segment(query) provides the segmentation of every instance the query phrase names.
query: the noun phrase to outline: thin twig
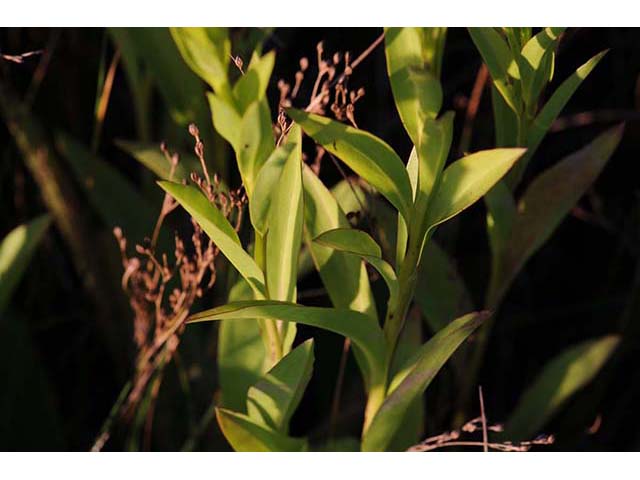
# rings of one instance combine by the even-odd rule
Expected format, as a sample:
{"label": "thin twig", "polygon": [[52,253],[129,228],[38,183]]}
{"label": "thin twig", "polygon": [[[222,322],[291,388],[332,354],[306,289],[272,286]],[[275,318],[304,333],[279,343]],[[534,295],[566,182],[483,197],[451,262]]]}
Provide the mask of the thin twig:
{"label": "thin twig", "polygon": [[488,442],[487,419],[486,419],[482,386],[479,386],[479,397],[481,414],[482,430],[483,436],[484,452],[489,452]]}
{"label": "thin twig", "polygon": [[349,338],[345,338],[343,345],[343,348],[340,360],[334,393],[332,403],[329,426],[329,438],[333,438],[337,422],[344,378],[347,361],[351,343]]}
{"label": "thin twig", "polygon": [[463,128],[459,145],[459,155],[463,155],[468,151],[471,141],[474,123],[482,96],[488,77],[488,70],[485,64],[483,63],[478,71],[467,106]]}
{"label": "thin twig", "polygon": [[106,114],[109,102],[117,68],[120,58],[120,50],[116,50],[106,74],[105,77],[102,90],[99,101],[96,107],[95,116],[95,127],[92,142],[92,151],[96,152],[99,145],[102,128]]}

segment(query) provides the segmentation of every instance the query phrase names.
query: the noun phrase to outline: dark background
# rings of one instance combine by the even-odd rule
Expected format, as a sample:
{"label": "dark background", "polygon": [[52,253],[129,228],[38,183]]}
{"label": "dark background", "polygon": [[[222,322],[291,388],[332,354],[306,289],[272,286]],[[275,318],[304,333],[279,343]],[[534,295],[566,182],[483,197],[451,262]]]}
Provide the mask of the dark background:
{"label": "dark background", "polygon": [[[480,378],[490,421],[505,421],[521,393],[550,358],[578,341],[617,331],[624,311],[638,324],[640,312],[632,303],[640,294],[633,281],[638,268],[640,140],[640,31],[635,29],[569,28],[560,46],[551,91],[577,67],[602,49],[612,49],[576,93],[534,157],[522,185],[609,126],[625,119],[626,129],[622,143],[581,205],[589,217],[570,215],[529,262],[512,287],[500,313]],[[47,233],[0,323],[0,450],[88,450],[132,369],[131,314],[119,286],[120,265],[110,228],[84,203],[96,239],[93,254],[113,267],[105,276],[114,288],[111,300],[123,314],[109,319],[114,338],[106,339],[95,303],[88,297],[70,259],[68,247],[55,227]],[[101,60],[110,60],[115,50],[105,29],[0,29],[0,51],[11,54],[46,48],[53,52],[33,101],[32,111],[47,135],[61,129],[88,146],[94,127],[93,114]],[[640,446],[640,421],[636,406],[640,400],[640,373],[635,355],[628,355],[604,369],[592,384],[573,398],[544,429],[558,438],[550,450],[637,450]],[[151,449],[178,450],[211,405],[217,385],[215,362],[215,326],[203,324],[187,328],[180,350],[181,367],[169,366],[156,411]],[[380,28],[284,28],[268,32],[264,50],[276,49],[277,60],[269,91],[272,111],[276,111],[278,78],[293,79],[300,57],[314,58],[317,41],[324,40],[326,53],[348,50],[357,56],[382,32]],[[379,47],[353,72],[349,87],[364,87],[367,95],[357,103],[356,116],[359,127],[377,134],[407,159],[411,146],[397,116],[387,78],[383,49]],[[314,329],[302,328],[299,339],[313,334],[318,340],[315,374],[292,425],[292,434],[310,434],[312,443],[326,441],[328,413],[343,339]],[[0,236],[45,210],[38,187],[24,165],[19,151],[2,121],[0,127]],[[161,198],[137,162],[115,146],[114,139],[137,139],[131,93],[121,64],[116,75],[97,153],[144,190],[159,210]],[[480,202],[439,232],[438,239],[453,256],[479,307],[488,281],[489,256],[484,219],[484,206]],[[457,111],[453,152],[457,152],[465,105],[482,62],[465,29],[449,29],[443,65],[444,108]],[[357,435],[363,406],[360,378],[351,358],[347,370],[339,434]],[[439,378],[427,394],[426,434],[438,434],[451,426],[451,405],[447,404],[444,381]],[[21,64],[2,62],[0,73],[19,99],[24,99],[42,57],[34,55]],[[156,91],[153,97],[152,141],[185,142],[184,128],[168,121],[165,105]],[[494,135],[489,90],[485,90],[473,130],[470,151],[492,147]],[[228,449],[213,420],[194,440],[197,449],[212,450]],[[124,450],[126,435],[116,427],[107,449]],[[327,161],[322,174],[329,185],[341,178],[336,169]],[[583,124],[565,124],[583,111],[594,114]],[[222,293],[215,290],[202,304],[219,304]],[[178,382],[179,367],[189,375],[188,390]],[[600,415],[601,426],[593,435],[585,432]],[[304,281],[304,289],[319,286],[316,276]],[[246,35],[246,29],[234,29],[234,35]],[[300,97],[308,98],[308,81]]]}

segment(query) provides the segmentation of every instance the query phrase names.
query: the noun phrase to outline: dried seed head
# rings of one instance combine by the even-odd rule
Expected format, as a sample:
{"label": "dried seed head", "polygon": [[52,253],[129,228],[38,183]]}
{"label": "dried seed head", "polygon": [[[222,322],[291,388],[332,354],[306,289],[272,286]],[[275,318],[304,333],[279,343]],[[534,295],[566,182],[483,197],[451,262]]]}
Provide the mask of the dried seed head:
{"label": "dried seed head", "polygon": [[308,68],[309,64],[308,58],[304,57],[302,57],[299,62],[301,71],[304,72]]}
{"label": "dried seed head", "polygon": [[192,136],[197,138],[199,135],[199,130],[195,123],[191,123],[190,125],[189,123],[188,130],[189,132]]}

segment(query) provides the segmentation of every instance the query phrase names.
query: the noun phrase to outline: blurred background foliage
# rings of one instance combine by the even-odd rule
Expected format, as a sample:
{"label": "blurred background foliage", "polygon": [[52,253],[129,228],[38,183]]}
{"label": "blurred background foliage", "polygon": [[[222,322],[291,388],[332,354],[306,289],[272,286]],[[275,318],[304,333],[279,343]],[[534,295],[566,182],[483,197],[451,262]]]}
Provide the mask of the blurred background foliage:
{"label": "blurred background foliage", "polygon": [[[133,245],[152,233],[163,199],[153,174],[131,156],[153,160],[164,141],[172,151],[181,151],[184,173],[194,169],[193,142],[187,131],[188,122],[198,123],[210,168],[234,188],[239,182],[232,151],[213,130],[205,86],[183,61],[167,29],[62,29],[0,28],[0,237],[48,211],[55,223],[46,229],[5,309],[0,308],[0,450],[89,450],[133,368],[132,313],[120,286],[121,262],[112,227],[121,226]],[[579,342],[622,331],[626,349],[612,358],[601,371],[545,424],[543,431],[557,435],[553,450],[635,450],[640,448],[640,421],[635,407],[640,399],[640,374],[635,357],[640,349],[640,192],[638,155],[640,151],[640,31],[635,29],[570,28],[560,44],[551,91],[589,57],[609,47],[611,51],[577,91],[541,145],[524,178],[523,184],[615,123],[627,122],[623,141],[592,188],[518,276],[501,307],[478,380],[483,387],[486,413],[492,422],[506,421],[522,394],[550,360]],[[141,445],[129,443],[116,424],[106,449],[229,449],[211,414],[219,383],[215,364],[217,328],[212,323],[187,327],[175,361],[168,367],[158,398],[152,430]],[[337,427],[329,419],[343,339],[320,330],[300,327],[300,338],[316,337],[316,362],[312,380],[292,423],[292,435],[309,434],[311,443],[357,435],[364,395],[354,360],[348,359]],[[382,31],[376,28],[293,28],[259,29],[231,28],[232,54],[247,62],[255,45],[263,41],[263,51],[276,50],[277,57],[268,92],[272,112],[277,112],[279,78],[292,83],[301,57],[315,58],[317,42],[323,41],[325,52],[363,52]],[[485,84],[475,114],[468,108],[482,61],[465,29],[449,29],[442,68],[444,108],[456,111],[453,152],[475,151],[495,145],[489,83]],[[395,110],[387,75],[383,48],[378,47],[352,74],[349,87],[366,89],[354,115],[359,127],[383,137],[406,160],[411,148]],[[473,306],[482,306],[491,263],[482,202],[439,229],[436,240],[455,261],[457,272],[466,281]],[[425,437],[452,428],[457,403],[454,374],[447,366],[426,395]],[[325,305],[329,299],[317,292],[320,282],[315,274],[305,277],[299,287],[301,303]],[[226,298],[226,278],[220,278],[201,305],[218,305]],[[372,228],[390,223],[374,204],[360,221]],[[328,186],[339,182],[342,173],[327,160],[321,173]],[[172,215],[165,233],[188,226],[186,214]],[[309,99],[312,82],[304,82],[297,98]],[[5,56],[40,50],[38,54],[12,59]]]}

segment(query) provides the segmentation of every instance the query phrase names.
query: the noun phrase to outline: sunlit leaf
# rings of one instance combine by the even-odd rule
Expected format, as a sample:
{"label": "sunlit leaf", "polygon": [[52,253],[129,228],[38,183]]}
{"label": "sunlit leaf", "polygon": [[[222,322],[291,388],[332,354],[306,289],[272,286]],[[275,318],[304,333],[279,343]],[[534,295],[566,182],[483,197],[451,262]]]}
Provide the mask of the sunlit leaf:
{"label": "sunlit leaf", "polygon": [[442,105],[442,89],[436,73],[430,70],[423,55],[424,30],[420,28],[407,27],[403,28],[385,28],[385,51],[389,78],[398,112],[408,134],[414,144],[418,145],[418,137],[423,129],[424,119],[436,117]]}
{"label": "sunlit leaf", "polygon": [[51,223],[51,219],[49,215],[43,215],[38,217],[26,224],[18,226],[2,239],[0,246],[0,314],[4,311],[14,290],[20,281],[23,274],[42,237]]}
{"label": "sunlit leaf", "polygon": [[369,427],[363,435],[362,451],[384,451],[393,437],[403,420],[409,407],[425,390],[442,367],[459,346],[488,316],[488,312],[480,312],[466,315],[452,322],[421,347],[396,374],[390,384],[387,397],[373,419]]}
{"label": "sunlit leaf", "polygon": [[428,217],[427,224],[430,229],[456,215],[479,199],[504,176],[513,165],[524,153],[524,149],[514,148],[512,149],[497,149],[481,151],[467,156],[453,163],[444,170],[442,180],[436,196],[428,211]]}
{"label": "sunlit leaf", "polygon": [[307,165],[303,165],[303,174],[305,221],[305,240],[315,266],[321,278],[333,305],[338,308],[343,308],[363,312],[373,318],[377,318],[375,306],[365,266],[357,257],[313,243],[312,239],[329,230],[337,228],[348,228],[350,225],[344,213],[331,193]]}
{"label": "sunlit leaf", "polygon": [[378,385],[384,372],[383,364],[385,356],[385,345],[382,331],[376,320],[362,313],[349,310],[333,308],[310,307],[284,302],[267,300],[263,301],[251,301],[237,302],[201,312],[193,315],[188,319],[189,323],[212,320],[218,320],[252,318],[262,318],[280,320],[300,323],[324,329],[350,338],[365,362],[362,366],[365,370],[363,374],[373,384]]}
{"label": "sunlit leaf", "polygon": [[220,210],[210,203],[197,187],[163,181],[158,184],[177,201],[196,221],[230,262],[249,283],[254,291],[263,297],[266,293],[264,275],[254,260],[243,248],[236,232]]}
{"label": "sunlit leaf", "polygon": [[264,98],[269,81],[275,62],[275,54],[273,51],[261,56],[256,53],[253,54],[248,70],[238,80],[233,88],[233,92],[235,103],[240,113],[244,114],[249,105]]}
{"label": "sunlit leaf", "polygon": [[512,89],[510,85],[509,74],[511,68],[513,75],[517,75],[517,68],[513,71],[516,64],[512,54],[506,42],[494,28],[490,27],[475,27],[468,29],[472,39],[488,68],[495,86],[498,89],[505,101],[514,112],[520,112]]}
{"label": "sunlit leaf", "polygon": [[228,81],[228,67],[231,57],[231,45],[226,28],[212,27],[205,28],[199,27],[195,28],[171,27],[171,34],[184,60],[190,68],[212,87],[216,93],[225,96],[230,96]]}
{"label": "sunlit leaf", "polygon": [[410,219],[409,214],[411,202],[411,189],[404,165],[395,152],[382,140],[367,132],[347,126],[339,122],[324,117],[289,108],[288,113],[294,121],[301,125],[304,131],[329,152],[337,156],[359,175],[376,189],[392,203],[405,219]]}
{"label": "sunlit leaf", "polygon": [[546,364],[541,373],[522,396],[515,410],[509,419],[505,427],[504,437],[514,441],[518,441],[529,438],[536,433],[545,425],[546,421],[564,405],[568,399],[590,382],[600,370],[620,341],[618,336],[610,335],[597,340],[591,340],[569,348]]}
{"label": "sunlit leaf", "polygon": [[260,170],[257,177],[253,195],[249,203],[249,207],[252,225],[257,232],[264,236],[267,232],[268,224],[268,216],[272,199],[278,186],[284,165],[294,149],[296,145],[292,143],[288,143],[275,149]]}
{"label": "sunlit leaf", "polygon": [[[258,319],[244,319],[242,320],[221,320],[218,332],[217,353],[217,361],[221,390],[221,406],[236,411],[245,411],[248,389],[258,381],[265,372],[268,358],[266,352],[265,341],[262,337]],[[254,295],[249,285],[242,277],[235,284],[231,289],[228,296],[228,302],[253,299]]]}
{"label": "sunlit leaf", "polygon": [[360,230],[346,229],[336,229],[327,231],[314,239],[315,243],[337,250],[359,256],[370,264],[378,271],[385,281],[389,290],[389,309],[393,308],[396,304],[399,286],[396,275],[393,269],[387,262],[382,259],[382,255],[380,247],[367,233]]}
{"label": "sunlit leaf", "polygon": [[221,408],[216,408],[216,417],[219,425],[229,444],[238,452],[286,452],[303,451],[307,450],[307,445],[306,440],[302,439],[292,438],[259,424],[254,421],[247,415]]}
{"label": "sunlit leaf", "polygon": [[313,339],[309,339],[294,349],[284,357],[254,385],[248,390],[247,407],[248,414],[255,422],[286,434],[288,430],[289,421],[301,400],[312,373],[314,358],[313,348],[314,344]]}
{"label": "sunlit leaf", "polygon": [[271,154],[275,146],[268,102],[264,99],[255,102],[248,107],[241,121],[238,142],[234,147],[236,154],[238,166],[246,192],[251,198],[258,173]]}

